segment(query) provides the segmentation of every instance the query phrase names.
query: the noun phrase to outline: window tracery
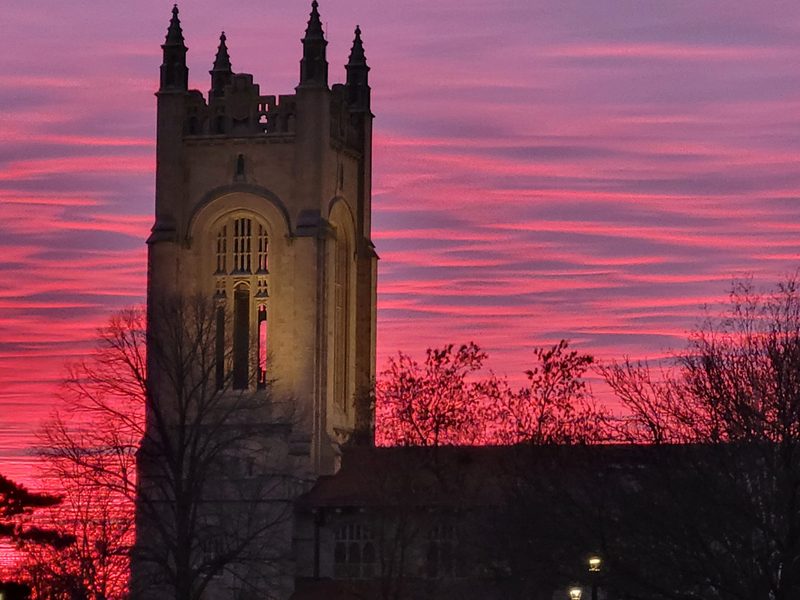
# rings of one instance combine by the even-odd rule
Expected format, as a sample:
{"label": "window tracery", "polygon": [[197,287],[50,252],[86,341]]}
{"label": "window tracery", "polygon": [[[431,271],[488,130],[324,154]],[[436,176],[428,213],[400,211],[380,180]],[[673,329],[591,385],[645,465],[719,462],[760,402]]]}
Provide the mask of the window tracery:
{"label": "window tracery", "polygon": [[[213,270],[215,281],[214,295],[218,303],[217,324],[217,369],[216,376],[218,387],[224,387],[229,375],[233,389],[248,389],[254,381],[258,389],[266,386],[267,343],[269,235],[267,226],[252,214],[232,213],[219,222],[212,233]],[[226,330],[225,322],[232,321],[230,329]]]}
{"label": "window tracery", "polygon": [[251,274],[251,253],[252,241],[251,237],[252,229],[252,220],[248,218],[239,218],[234,221],[234,250],[233,255],[234,269],[233,274]]}

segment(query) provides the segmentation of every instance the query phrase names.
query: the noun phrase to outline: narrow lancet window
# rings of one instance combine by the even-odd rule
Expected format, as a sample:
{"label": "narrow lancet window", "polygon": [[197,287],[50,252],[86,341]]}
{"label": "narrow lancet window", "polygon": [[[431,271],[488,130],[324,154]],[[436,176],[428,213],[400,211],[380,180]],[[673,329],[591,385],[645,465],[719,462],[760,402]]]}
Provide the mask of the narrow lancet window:
{"label": "narrow lancet window", "polygon": [[251,274],[251,243],[252,221],[246,218],[242,218],[234,220],[234,274]]}
{"label": "narrow lancet window", "polygon": [[215,359],[215,369],[216,385],[219,390],[223,389],[225,385],[225,349],[226,345],[225,338],[225,306],[219,305],[216,311],[216,336]]}
{"label": "narrow lancet window", "polygon": [[349,289],[348,283],[349,275],[349,254],[347,241],[344,237],[336,242],[334,274],[334,398],[336,405],[345,410],[347,409],[347,381],[349,368],[348,353],[349,321],[348,317],[349,309],[348,303]]}
{"label": "narrow lancet window", "polygon": [[247,389],[249,382],[249,359],[250,325],[249,321],[250,311],[250,293],[248,288],[242,285],[236,288],[234,295],[233,336],[233,389]]}
{"label": "narrow lancet window", "polygon": [[258,238],[258,253],[257,257],[258,261],[258,269],[257,273],[262,274],[268,273],[267,263],[268,251],[268,237],[267,232],[264,226],[259,224],[258,229],[259,233]]}
{"label": "narrow lancet window", "polygon": [[216,244],[216,270],[215,274],[220,275],[226,274],[227,242],[227,226],[223,226],[217,235]]}
{"label": "narrow lancet window", "polygon": [[244,178],[245,174],[245,159],[243,154],[239,154],[237,158],[236,171],[236,177],[242,179]]}
{"label": "narrow lancet window", "polygon": [[258,388],[262,389],[266,387],[267,379],[267,353],[268,349],[267,332],[267,308],[264,304],[258,306]]}

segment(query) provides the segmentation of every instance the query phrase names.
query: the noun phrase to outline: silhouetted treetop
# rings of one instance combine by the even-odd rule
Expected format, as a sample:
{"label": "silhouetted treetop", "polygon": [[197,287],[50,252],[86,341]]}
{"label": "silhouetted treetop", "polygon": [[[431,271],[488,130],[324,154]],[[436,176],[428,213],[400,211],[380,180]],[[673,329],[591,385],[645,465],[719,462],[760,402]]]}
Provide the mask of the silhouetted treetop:
{"label": "silhouetted treetop", "polygon": [[64,536],[55,531],[38,527],[29,523],[27,518],[36,510],[57,506],[61,501],[61,497],[44,493],[31,492],[23,486],[0,474],[0,539],[6,538],[14,542],[26,541],[57,546],[66,546],[74,540],[68,536]]}
{"label": "silhouetted treetop", "polygon": [[567,341],[563,340],[550,348],[539,348],[534,351],[535,365],[525,373],[529,384],[518,389],[513,389],[505,377],[483,372],[487,354],[472,342],[457,347],[453,344],[428,350],[422,364],[403,352],[389,359],[389,365],[380,375],[376,388],[376,411],[379,442],[390,445],[473,445],[530,443],[539,445],[556,444],[594,443],[606,440],[610,429],[608,411],[596,404],[584,376],[593,361],[592,356],[570,349]]}

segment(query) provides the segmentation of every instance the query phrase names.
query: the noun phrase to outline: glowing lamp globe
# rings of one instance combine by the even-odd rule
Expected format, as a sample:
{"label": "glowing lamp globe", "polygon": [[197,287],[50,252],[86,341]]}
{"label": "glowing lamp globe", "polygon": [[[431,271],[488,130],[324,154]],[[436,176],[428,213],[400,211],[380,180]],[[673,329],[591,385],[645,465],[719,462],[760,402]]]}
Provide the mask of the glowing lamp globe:
{"label": "glowing lamp globe", "polygon": [[592,572],[598,572],[601,570],[602,560],[599,556],[593,556],[588,559],[589,571]]}

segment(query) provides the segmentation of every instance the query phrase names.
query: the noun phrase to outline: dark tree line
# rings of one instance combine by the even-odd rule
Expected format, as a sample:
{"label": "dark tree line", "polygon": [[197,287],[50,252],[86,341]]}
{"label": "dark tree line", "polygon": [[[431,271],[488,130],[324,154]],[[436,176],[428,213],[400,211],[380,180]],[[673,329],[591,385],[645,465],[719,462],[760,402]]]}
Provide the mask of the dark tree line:
{"label": "dark tree line", "polygon": [[617,503],[628,510],[613,520],[620,532],[611,551],[636,583],[637,597],[789,600],[800,596],[800,288],[794,276],[767,293],[758,293],[748,281],[734,285],[727,310],[718,317],[708,317],[691,336],[688,348],[678,356],[675,368],[656,373],[647,364],[615,363],[603,368],[604,376],[628,410],[624,433],[639,445],[635,463],[647,468],[629,469],[627,486],[615,486],[608,493],[623,496]]}

